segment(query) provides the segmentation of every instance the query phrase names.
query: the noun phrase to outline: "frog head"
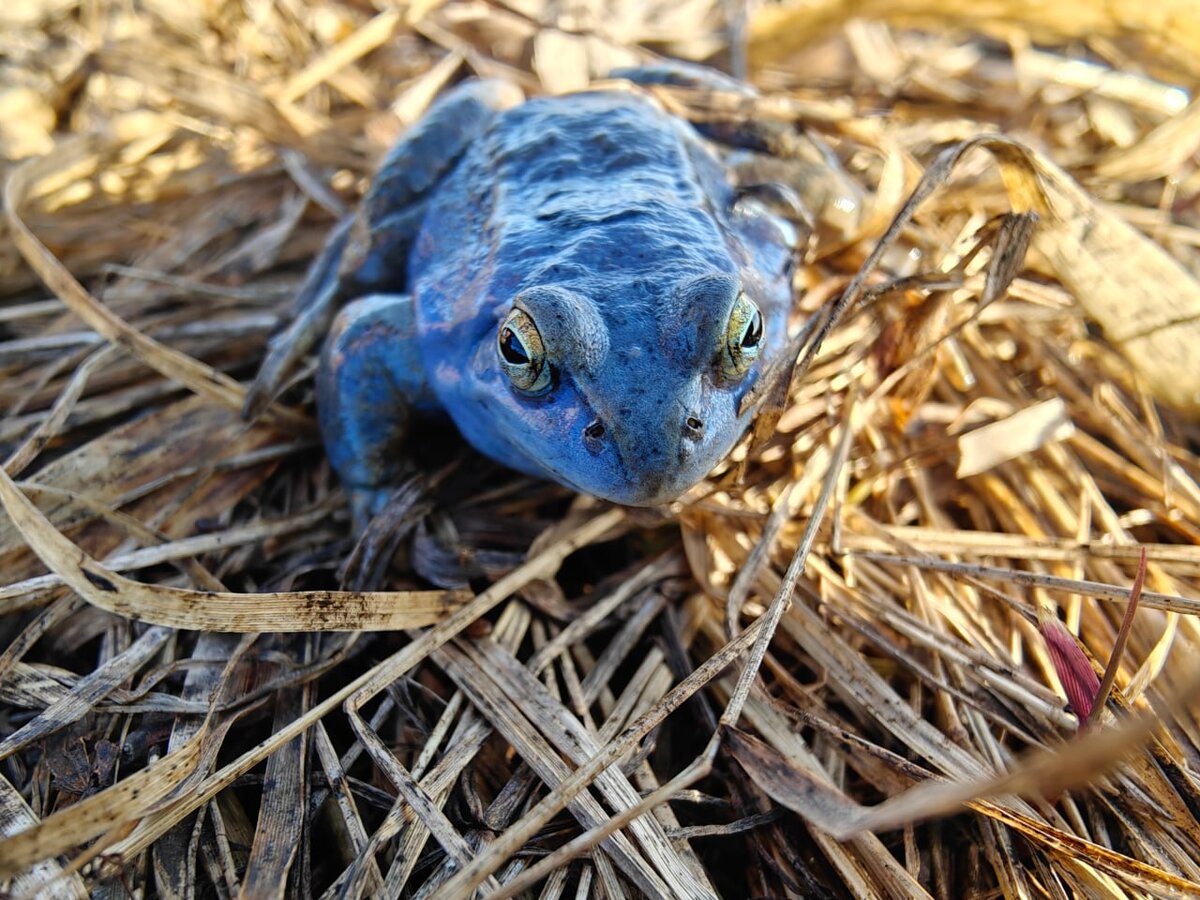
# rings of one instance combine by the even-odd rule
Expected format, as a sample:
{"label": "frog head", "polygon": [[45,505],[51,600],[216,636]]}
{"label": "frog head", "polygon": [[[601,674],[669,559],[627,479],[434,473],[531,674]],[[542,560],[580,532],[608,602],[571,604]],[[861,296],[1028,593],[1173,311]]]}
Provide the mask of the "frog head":
{"label": "frog head", "polygon": [[[551,478],[589,494],[627,505],[656,505],[672,500],[697,483],[731,450],[746,429],[748,415],[739,413],[740,402],[758,375],[760,353],[782,341],[783,323],[766,318],[753,294],[755,286],[726,271],[700,271],[669,279],[648,279],[646,285],[625,284],[619,296],[595,297],[599,284],[536,286],[520,291],[500,314],[492,336],[477,349],[473,367],[479,395],[490,411],[486,422],[459,422],[479,447],[516,468]],[[639,290],[659,293],[655,303],[635,295]]]}

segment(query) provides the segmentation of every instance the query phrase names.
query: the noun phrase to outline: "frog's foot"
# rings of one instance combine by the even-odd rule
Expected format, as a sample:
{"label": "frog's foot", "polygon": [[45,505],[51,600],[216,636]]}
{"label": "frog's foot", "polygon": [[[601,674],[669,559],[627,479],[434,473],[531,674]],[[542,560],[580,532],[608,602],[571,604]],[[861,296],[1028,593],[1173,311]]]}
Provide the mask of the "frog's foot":
{"label": "frog's foot", "polygon": [[471,143],[480,137],[497,113],[522,101],[520,89],[500,80],[472,80],[449,91],[434,103],[427,114],[396,143],[386,156],[357,212],[337,224],[306,276],[283,328],[271,341],[266,358],[248,394],[242,416],[254,419],[278,394],[290,370],[328,330],[339,305],[346,299],[370,291],[403,288],[408,252],[419,231],[430,195]]}
{"label": "frog's foot", "polygon": [[[834,154],[819,143],[814,143],[811,153],[796,153],[786,159],[747,151],[732,152],[725,161],[741,196],[750,196],[799,228],[801,234],[806,234],[812,250],[824,253],[857,239],[866,213],[866,199],[862,187],[844,170]],[[800,135],[797,140],[816,140],[814,136]]]}
{"label": "frog's foot", "polygon": [[328,456],[347,491],[358,530],[384,506],[402,471],[403,457],[398,450],[414,411],[433,411],[437,404],[427,384],[416,341],[415,317],[412,299],[406,295],[374,294],[353,302],[338,315],[327,341],[317,379],[318,419]]}
{"label": "frog's foot", "polygon": [[815,231],[810,212],[795,192],[785,185],[770,182],[739,185],[731,211],[731,226],[741,234],[755,254],[757,266],[764,272],[785,272],[790,283],[797,257],[806,260],[810,257]]}
{"label": "frog's foot", "polygon": [[362,534],[371,522],[387,504],[394,490],[390,487],[367,487],[349,486],[346,490],[355,535]]}
{"label": "frog's foot", "polygon": [[522,102],[523,94],[516,85],[496,78],[467,81],[443,94],[414,126],[389,150],[360,205],[342,267],[343,277],[351,279],[362,291],[391,289],[403,284],[404,264],[424,218],[426,205],[437,186],[471,144],[479,140],[497,114]]}
{"label": "frog's foot", "polygon": [[624,79],[643,86],[659,85],[717,92],[734,93],[743,96],[753,96],[756,92],[752,86],[724,73],[706,66],[674,60],[663,60],[657,62],[613,69],[609,73],[610,78]]}

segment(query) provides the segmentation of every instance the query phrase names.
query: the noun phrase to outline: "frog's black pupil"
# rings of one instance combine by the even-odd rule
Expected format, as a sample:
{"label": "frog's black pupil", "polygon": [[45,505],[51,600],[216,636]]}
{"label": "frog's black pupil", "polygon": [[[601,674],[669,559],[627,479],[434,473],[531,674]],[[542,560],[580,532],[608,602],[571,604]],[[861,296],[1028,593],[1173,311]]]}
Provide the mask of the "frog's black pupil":
{"label": "frog's black pupil", "polygon": [[530,362],[529,357],[522,342],[511,328],[506,327],[501,334],[500,347],[504,359],[512,365],[524,365]]}
{"label": "frog's black pupil", "polygon": [[760,311],[755,310],[751,320],[743,335],[742,342],[742,348],[752,348],[758,345],[762,337],[763,325]]}

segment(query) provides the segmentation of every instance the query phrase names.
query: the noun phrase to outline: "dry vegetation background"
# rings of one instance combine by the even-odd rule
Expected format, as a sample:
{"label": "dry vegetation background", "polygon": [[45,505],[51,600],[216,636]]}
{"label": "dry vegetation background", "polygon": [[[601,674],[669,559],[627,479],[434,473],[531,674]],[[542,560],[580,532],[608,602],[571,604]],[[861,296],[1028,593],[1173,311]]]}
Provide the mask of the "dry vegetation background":
{"label": "dry vegetation background", "polygon": [[[1181,897],[1200,893],[1200,744],[1193,665],[1200,647],[1200,465],[1197,267],[1200,9],[1188,2],[795,2],[744,9],[707,0],[674,3],[412,2],[9,0],[0,9],[0,136],[5,202],[0,281],[0,876],[13,896],[184,897],[530,896]],[[530,92],[576,90],[614,66],[659,55],[750,65],[757,99],[662,90],[661,101],[697,121],[774,123],[779,161],[818,219],[797,279],[797,328],[841,295],[855,301],[815,359],[724,469],[669,511],[616,510],[490,466],[445,429],[423,428],[412,444],[421,466],[359,546],[311,426],[311,364],[267,418],[248,426],[237,415],[268,335],[332,222],[352,206],[381,151],[448,85],[472,73],[509,77]],[[1120,664],[1107,712],[1081,734],[1060,680],[1076,647],[1101,671],[1116,652]],[[947,779],[978,784],[1013,768],[1029,776],[1020,799],[1005,782],[948,817],[925,786]],[[1145,588],[1123,649],[1117,645],[1141,547],[1148,553]],[[986,134],[1004,134],[957,156],[938,152]],[[1058,754],[1031,769],[1019,760],[1037,750]]]}

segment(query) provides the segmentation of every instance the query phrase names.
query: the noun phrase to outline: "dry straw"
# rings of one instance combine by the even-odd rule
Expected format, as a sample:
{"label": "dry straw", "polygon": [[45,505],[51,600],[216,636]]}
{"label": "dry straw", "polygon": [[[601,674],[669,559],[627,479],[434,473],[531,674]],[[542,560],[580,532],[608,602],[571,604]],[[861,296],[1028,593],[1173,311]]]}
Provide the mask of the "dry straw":
{"label": "dry straw", "polygon": [[[721,3],[419,3],[376,11],[356,3],[143,4],[15,1],[0,10],[0,125],[6,241],[0,241],[0,572],[0,880],[13,896],[557,896],[1194,896],[1200,889],[1197,692],[1200,508],[1197,228],[1197,12],[1190,3],[783,2],[729,22]],[[311,427],[311,360],[289,373],[283,400],[250,425],[238,416],[269,332],[333,221],[353,205],[382,150],[447,86],[472,73],[506,78],[528,92],[579,90],[617,66],[664,54],[749,64],[756,97],[662,88],[657,101],[716,135],[765,137],[762,172],[789,179],[811,215],[792,326],[797,360],[762,379],[755,432],[707,482],[667,511],[617,510],[486,465],[453,434],[422,424],[413,442],[414,473],[358,544]]]}

